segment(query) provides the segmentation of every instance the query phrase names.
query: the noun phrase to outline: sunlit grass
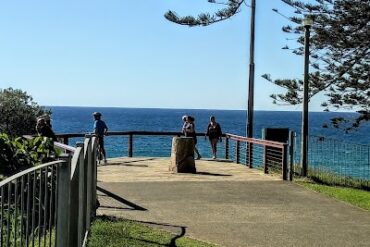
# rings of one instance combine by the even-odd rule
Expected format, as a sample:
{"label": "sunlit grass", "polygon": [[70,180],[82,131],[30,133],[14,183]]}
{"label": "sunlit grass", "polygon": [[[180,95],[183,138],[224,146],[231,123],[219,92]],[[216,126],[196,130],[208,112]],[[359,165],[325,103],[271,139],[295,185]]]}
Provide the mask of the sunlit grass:
{"label": "sunlit grass", "polygon": [[353,205],[370,211],[370,191],[368,191],[352,188],[336,186],[331,186],[317,183],[311,180],[296,180],[295,182],[309,189],[319,192],[328,196],[342,201],[347,202]]}
{"label": "sunlit grass", "polygon": [[102,216],[104,217],[97,217],[95,221],[93,222],[88,243],[88,247],[126,247],[161,246],[175,246],[182,247],[180,246],[193,247],[212,247],[217,245],[211,244],[188,238],[147,226],[143,224],[128,220]]}

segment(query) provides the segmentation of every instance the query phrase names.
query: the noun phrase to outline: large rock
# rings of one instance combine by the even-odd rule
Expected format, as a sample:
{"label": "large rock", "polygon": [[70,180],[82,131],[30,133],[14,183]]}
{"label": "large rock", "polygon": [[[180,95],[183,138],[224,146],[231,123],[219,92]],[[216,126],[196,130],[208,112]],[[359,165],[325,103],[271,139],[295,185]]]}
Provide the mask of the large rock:
{"label": "large rock", "polygon": [[179,173],[196,173],[196,170],[194,158],[194,142],[193,138],[189,137],[175,137],[172,139],[171,162],[169,169],[171,171]]}

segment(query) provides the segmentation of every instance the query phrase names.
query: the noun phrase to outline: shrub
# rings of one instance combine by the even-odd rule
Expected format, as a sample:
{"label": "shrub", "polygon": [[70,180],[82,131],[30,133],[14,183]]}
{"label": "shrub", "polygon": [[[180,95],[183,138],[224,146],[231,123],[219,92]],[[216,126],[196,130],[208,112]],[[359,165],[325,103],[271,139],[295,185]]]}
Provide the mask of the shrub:
{"label": "shrub", "polygon": [[55,160],[57,154],[54,149],[53,142],[51,139],[43,137],[36,137],[32,139],[27,139],[20,137],[12,139],[6,134],[0,134],[0,174],[7,176],[14,174],[18,172],[39,164],[49,162]]}

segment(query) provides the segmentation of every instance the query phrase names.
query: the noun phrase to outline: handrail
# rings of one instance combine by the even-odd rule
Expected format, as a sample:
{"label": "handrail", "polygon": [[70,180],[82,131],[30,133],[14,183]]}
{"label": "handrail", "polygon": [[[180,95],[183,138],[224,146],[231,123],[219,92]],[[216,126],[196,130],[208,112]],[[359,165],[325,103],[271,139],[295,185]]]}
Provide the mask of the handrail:
{"label": "handrail", "polygon": [[54,146],[57,147],[66,151],[73,152],[73,153],[76,152],[76,148],[59,142],[54,142]]}
{"label": "handrail", "polygon": [[72,180],[75,175],[76,171],[78,168],[79,163],[83,149],[82,151],[82,147],[77,147],[76,151],[73,156],[72,158],[71,167],[71,173],[70,175]]}
{"label": "handrail", "polygon": [[282,148],[284,147],[284,143],[274,141],[264,140],[253,138],[244,137],[232,134],[228,134],[227,132],[226,137],[227,137],[233,140],[240,141],[250,142],[256,144],[258,144],[266,146],[274,147],[278,148]]}
{"label": "handrail", "polygon": [[34,171],[50,166],[54,165],[59,164],[65,163],[65,161],[61,160],[57,161],[50,162],[33,167],[20,172],[12,176],[5,179],[0,182],[0,187],[5,185],[6,184],[16,179]]}
{"label": "handrail", "polygon": [[[55,148],[62,148],[70,153],[59,156],[60,160],[39,165],[20,172],[0,182],[0,245],[10,246],[10,243],[16,243],[20,238],[20,245],[34,243],[38,238],[39,246],[42,240],[45,245],[54,243],[58,246],[83,246],[84,238],[89,230],[92,218],[96,215],[96,152],[97,138],[90,136],[75,148],[62,143],[54,142]],[[31,136],[24,136],[24,138],[34,138]],[[15,237],[11,235],[15,231]],[[20,216],[23,220],[18,220]],[[39,231],[35,231],[37,227]]]}
{"label": "handrail", "polygon": [[[111,131],[107,132],[106,136],[116,136],[135,135],[140,135],[159,136],[180,136],[184,134],[182,132],[160,131],[137,131],[133,130],[135,131]],[[55,135],[59,138],[69,138],[84,137],[89,134],[92,134],[89,132],[86,133],[65,133],[57,134]],[[205,136],[204,132],[199,132],[195,134],[198,136]],[[227,135],[223,134],[222,136],[223,138]]]}
{"label": "handrail", "polygon": [[[63,143],[58,142],[54,142],[54,146],[64,150],[67,151],[71,152],[75,152],[76,150],[76,148]],[[35,137],[36,136],[28,135],[23,135],[23,137],[27,139],[31,139]]]}

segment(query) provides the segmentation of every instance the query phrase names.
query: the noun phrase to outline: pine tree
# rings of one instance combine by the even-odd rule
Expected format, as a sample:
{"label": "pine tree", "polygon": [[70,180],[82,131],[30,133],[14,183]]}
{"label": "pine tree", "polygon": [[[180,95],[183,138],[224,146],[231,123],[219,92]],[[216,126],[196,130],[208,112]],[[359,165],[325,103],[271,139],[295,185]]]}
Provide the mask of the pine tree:
{"label": "pine tree", "polygon": [[[302,1],[280,0],[293,8],[295,15],[288,18],[292,24],[282,27],[283,31],[289,34],[298,36],[297,40],[299,47],[291,51],[297,55],[303,55],[304,29],[301,23],[304,18],[311,18],[314,22],[311,31],[310,63],[309,90],[310,99],[322,91],[326,96],[322,106],[325,111],[340,109],[350,109],[355,110],[359,113],[358,117],[351,122],[342,118],[332,119],[333,127],[339,127],[341,123],[347,123],[344,128],[348,130],[358,127],[362,122],[370,120],[370,0],[316,0],[309,3]],[[208,13],[201,13],[197,17],[189,16],[179,17],[174,11],[169,11],[165,14],[165,18],[172,22],[182,25],[195,26],[205,26],[228,19],[239,12],[243,4],[247,4],[246,0],[229,0],[224,3],[208,0],[211,4],[221,4],[221,9],[212,14]],[[303,80],[297,79],[282,79],[272,80],[270,75],[266,74],[262,76],[275,84],[286,89],[285,93],[271,95],[275,103],[287,103],[295,105],[302,103]],[[272,10],[281,14],[276,8]],[[287,45],[283,49],[290,49]]]}
{"label": "pine tree", "polygon": [[[355,110],[360,114],[354,119],[335,118],[331,120],[334,127],[342,127],[347,131],[358,127],[362,122],[370,120],[370,0],[316,0],[316,4],[305,3],[301,1],[281,0],[295,9],[295,16],[289,18],[293,24],[281,28],[286,33],[300,36],[297,40],[300,46],[292,51],[295,55],[303,55],[304,29],[301,24],[303,18],[311,18],[314,24],[311,29],[312,33],[310,41],[310,60],[311,72],[309,76],[310,99],[321,91],[326,95],[325,101],[321,104],[325,111],[341,109],[348,110]],[[264,74],[264,78],[286,89],[286,93],[271,95],[275,103],[283,102],[293,104],[298,104],[302,102],[303,81],[294,79],[283,79],[271,80],[270,75]],[[283,49],[290,49],[286,45]]]}

